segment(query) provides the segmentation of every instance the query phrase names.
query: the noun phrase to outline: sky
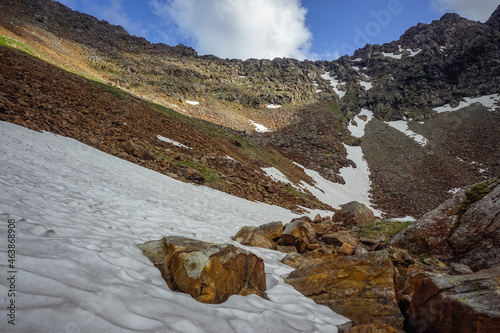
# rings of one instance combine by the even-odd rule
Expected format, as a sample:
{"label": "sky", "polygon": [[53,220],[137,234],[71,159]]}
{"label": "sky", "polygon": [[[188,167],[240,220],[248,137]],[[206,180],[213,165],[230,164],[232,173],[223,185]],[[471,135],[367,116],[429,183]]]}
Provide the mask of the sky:
{"label": "sky", "polygon": [[429,23],[440,18],[445,12],[454,12],[473,20],[486,21],[500,3],[499,0],[370,0],[347,1],[343,0],[77,0],[60,0],[58,1],[75,10],[89,14],[110,23],[123,26],[130,34],[146,38],[149,42],[173,45],[182,44],[195,48],[199,54],[213,54],[222,58],[236,58],[241,59],[286,57],[315,60],[333,60],[345,54],[350,54],[367,44],[382,44],[396,40],[409,28],[419,23]]}

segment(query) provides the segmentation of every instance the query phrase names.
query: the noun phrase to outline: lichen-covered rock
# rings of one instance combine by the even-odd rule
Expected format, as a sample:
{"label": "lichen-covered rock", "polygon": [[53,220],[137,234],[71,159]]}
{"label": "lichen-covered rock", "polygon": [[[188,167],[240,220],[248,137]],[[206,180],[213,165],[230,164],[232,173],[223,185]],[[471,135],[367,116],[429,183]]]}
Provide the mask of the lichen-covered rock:
{"label": "lichen-covered rock", "polygon": [[408,322],[414,331],[425,333],[435,332],[446,333],[462,333],[475,332],[479,333],[500,332],[500,266],[470,274],[458,276],[454,275],[421,273],[415,277],[415,290],[410,305]]}
{"label": "lichen-covered rock", "polygon": [[360,255],[340,257],[319,264],[298,269],[293,272],[284,280],[306,296],[311,298],[317,303],[328,306],[334,311],[351,319],[355,325],[367,324],[384,325],[390,325],[399,329],[403,329],[403,317],[397,305],[394,282],[395,270],[387,251],[379,251]]}
{"label": "lichen-covered rock", "polygon": [[344,226],[363,226],[373,224],[377,221],[372,211],[365,205],[355,201],[352,201],[342,206],[341,210],[335,213],[332,219],[335,222],[343,222]]}
{"label": "lichen-covered rock", "polygon": [[240,295],[257,294],[265,298],[266,280],[263,260],[252,253],[239,249],[232,245],[207,243],[183,237],[171,236],[161,240],[148,242],[140,245],[144,252],[161,272],[163,277],[171,289],[189,294],[199,301],[205,303],[218,304],[224,302],[232,295]]}
{"label": "lichen-covered rock", "polygon": [[316,236],[316,232],[308,219],[299,218],[294,220],[288,224],[283,232],[282,236],[283,244],[289,246],[296,246],[298,253],[304,253],[310,243],[315,242]]}

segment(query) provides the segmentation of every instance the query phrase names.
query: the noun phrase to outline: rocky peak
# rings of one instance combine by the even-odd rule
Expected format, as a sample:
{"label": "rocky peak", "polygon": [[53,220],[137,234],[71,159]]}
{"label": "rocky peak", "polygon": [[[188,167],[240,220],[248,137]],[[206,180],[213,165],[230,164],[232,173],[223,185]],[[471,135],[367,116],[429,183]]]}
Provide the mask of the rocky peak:
{"label": "rocky peak", "polygon": [[500,4],[497,8],[486,22],[486,24],[490,26],[492,28],[500,31]]}

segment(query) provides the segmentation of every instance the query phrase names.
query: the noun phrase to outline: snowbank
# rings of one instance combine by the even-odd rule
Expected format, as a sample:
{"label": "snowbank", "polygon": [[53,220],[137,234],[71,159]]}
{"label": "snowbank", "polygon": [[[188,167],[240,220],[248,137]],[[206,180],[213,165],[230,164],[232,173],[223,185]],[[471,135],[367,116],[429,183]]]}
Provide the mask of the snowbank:
{"label": "snowbank", "polygon": [[[243,225],[257,225],[276,220],[286,221],[297,216],[283,208],[243,200],[209,188],[183,183],[86,146],[74,140],[48,133],[35,132],[9,123],[0,122],[0,188],[0,214],[3,244],[0,248],[1,258],[7,258],[6,225],[8,219],[15,219],[17,242],[15,268],[17,272],[15,304],[18,315],[14,331],[23,332],[317,332],[337,332],[336,325],[344,324],[347,320],[302,295],[283,282],[280,276],[293,270],[277,261],[285,254],[263,249],[250,249],[265,260],[269,301],[256,296],[234,296],[221,305],[203,304],[184,294],[170,291],[157,270],[136,245],[168,235],[179,235],[212,242],[232,242],[230,238]],[[0,281],[0,294],[6,298],[9,281],[3,277]],[[5,317],[0,322],[0,332],[13,331]],[[7,260],[1,260],[1,272],[7,272]]]}

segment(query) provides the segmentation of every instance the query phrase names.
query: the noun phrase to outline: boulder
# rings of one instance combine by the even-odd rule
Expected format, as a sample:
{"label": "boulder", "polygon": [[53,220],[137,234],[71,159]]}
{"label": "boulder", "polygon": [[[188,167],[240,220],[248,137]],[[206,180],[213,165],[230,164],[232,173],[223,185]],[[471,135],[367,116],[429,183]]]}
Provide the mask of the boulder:
{"label": "boulder", "polygon": [[255,227],[249,226],[245,226],[240,229],[232,239],[244,245],[264,248],[276,250],[278,247],[276,243],[268,238],[259,230]]}
{"label": "boulder", "polygon": [[399,233],[392,239],[390,244],[393,246],[406,249],[411,252],[425,254],[429,255],[442,260],[449,260],[453,258],[453,252],[447,241],[450,233],[451,229],[458,219],[458,215],[462,203],[466,200],[466,191],[462,189],[434,210],[427,213],[411,225]]}
{"label": "boulder", "polygon": [[415,289],[410,305],[408,322],[411,327],[411,331],[426,333],[426,332],[457,333],[475,332],[479,333],[500,332],[500,266],[462,276],[442,274],[421,273],[416,276]]}
{"label": "boulder", "polygon": [[342,245],[346,243],[350,245],[354,248],[355,247],[359,244],[359,239],[350,232],[348,231],[337,231],[339,232],[329,233],[323,236],[319,239],[324,243],[330,245],[341,247]]}
{"label": "boulder", "polygon": [[332,218],[333,222],[343,222],[344,226],[362,226],[374,224],[377,221],[372,211],[365,205],[355,201],[353,201],[344,205],[339,211],[334,214]]}
{"label": "boulder", "polygon": [[468,266],[474,271],[495,266],[500,265],[500,177],[496,182],[488,185],[494,187],[491,191],[482,198],[470,206],[460,218],[455,225],[449,238],[449,244],[454,253],[453,260]]}
{"label": "boulder", "polygon": [[283,232],[282,237],[283,244],[287,246],[296,246],[298,253],[304,253],[306,250],[309,244],[315,242],[316,236],[316,231],[312,226],[308,219],[299,218],[293,220],[288,224]]}
{"label": "boulder", "polygon": [[409,250],[411,252],[426,254],[440,260],[461,263],[469,266],[474,271],[500,265],[500,209],[500,177],[483,183],[460,190],[451,198],[404,230],[396,235],[391,241],[391,245]]}
{"label": "boulder", "polygon": [[124,146],[125,151],[129,154],[141,159],[146,160],[150,160],[154,159],[154,157],[144,143],[140,142],[135,142],[131,140],[129,140]]}
{"label": "boulder", "polygon": [[257,227],[257,231],[258,231],[263,234],[266,238],[270,240],[274,240],[282,236],[284,229],[283,223],[280,221],[276,221],[278,222],[271,222]]}
{"label": "boulder", "polygon": [[263,260],[251,253],[227,244],[213,244],[182,237],[171,236],[158,240],[139,245],[144,252],[160,271],[170,289],[189,294],[199,301],[205,303],[217,304],[225,302],[232,295],[241,295],[256,294],[265,298],[266,279]]}
{"label": "boulder", "polygon": [[328,233],[330,233],[335,232],[339,230],[339,226],[333,222],[330,218],[326,218],[324,219],[315,219],[311,225],[315,229],[317,236],[322,236]]}
{"label": "boulder", "polygon": [[386,250],[359,255],[340,257],[311,266],[307,266],[294,271],[284,280],[306,296],[310,297],[317,303],[328,306],[335,312],[343,315],[351,319],[355,325],[373,324],[377,326],[391,325],[398,329],[403,329],[403,317],[397,305],[395,288],[394,283],[395,269],[392,263],[388,252]]}

